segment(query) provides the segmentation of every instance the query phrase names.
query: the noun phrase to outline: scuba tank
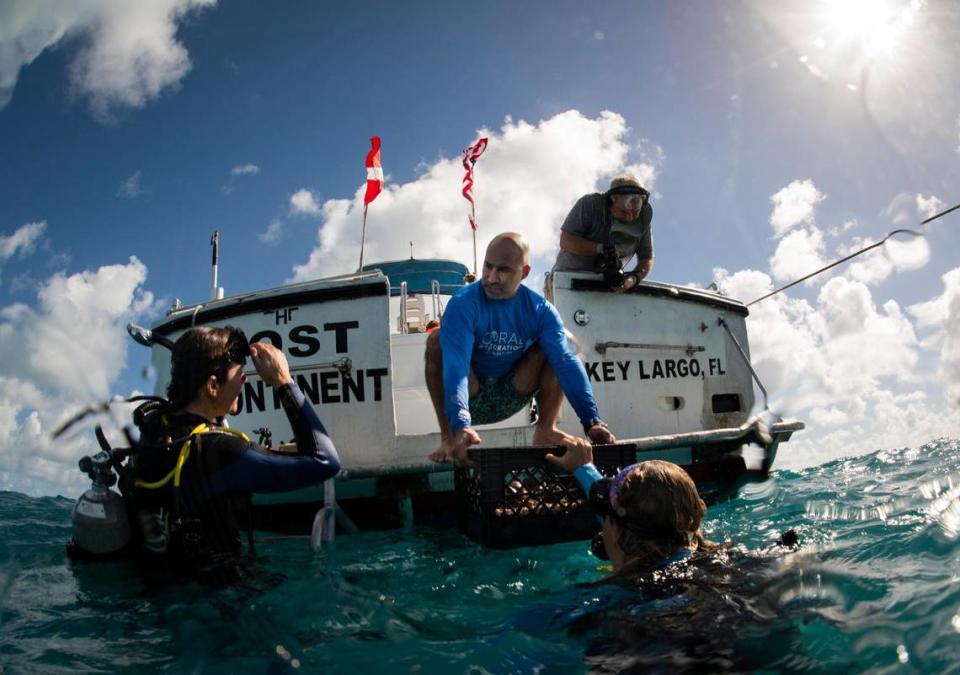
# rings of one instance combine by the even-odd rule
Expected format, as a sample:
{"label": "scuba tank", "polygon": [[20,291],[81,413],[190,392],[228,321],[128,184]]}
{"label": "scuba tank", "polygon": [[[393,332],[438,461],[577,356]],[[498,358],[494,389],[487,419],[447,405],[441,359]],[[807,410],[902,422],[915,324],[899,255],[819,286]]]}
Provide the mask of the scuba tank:
{"label": "scuba tank", "polygon": [[[92,457],[86,456],[79,461],[79,468],[91,478],[93,484],[76,502],[71,515],[73,535],[67,547],[69,556],[76,559],[89,559],[115,555],[123,552],[133,539],[126,504],[121,494],[109,489],[118,481],[114,469],[123,470],[122,463],[129,449],[105,449]],[[103,434],[98,426],[97,431],[98,440]]]}

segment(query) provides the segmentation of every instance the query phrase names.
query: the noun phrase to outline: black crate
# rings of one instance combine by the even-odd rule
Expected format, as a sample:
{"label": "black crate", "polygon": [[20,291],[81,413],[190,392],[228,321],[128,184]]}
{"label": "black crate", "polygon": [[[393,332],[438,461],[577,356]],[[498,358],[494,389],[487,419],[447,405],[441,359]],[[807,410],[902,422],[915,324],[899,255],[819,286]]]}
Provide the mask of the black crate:
{"label": "black crate", "polygon": [[[575,477],[562,469],[556,469],[544,456],[553,450],[546,448],[473,448],[468,453],[473,465],[455,469],[455,485],[458,509],[458,524],[461,532],[485,546],[502,549],[590,539],[600,528],[596,516],[587,509],[585,497]],[[594,463],[603,475],[612,476],[636,461],[636,451],[632,445],[622,446],[594,446]]]}

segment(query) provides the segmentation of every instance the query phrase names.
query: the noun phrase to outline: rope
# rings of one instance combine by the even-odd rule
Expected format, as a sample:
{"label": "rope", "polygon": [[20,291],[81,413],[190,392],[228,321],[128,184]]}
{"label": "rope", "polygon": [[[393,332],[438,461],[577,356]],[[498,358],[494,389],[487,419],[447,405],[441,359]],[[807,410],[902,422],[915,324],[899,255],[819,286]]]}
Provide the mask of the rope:
{"label": "rope", "polygon": [[749,370],[752,376],[759,388],[763,396],[764,402],[764,410],[769,412],[768,394],[758,375],[752,365],[749,358],[737,339],[734,335],[723,317],[718,317],[718,324],[724,328],[726,332],[733,342],[740,356]]}
{"label": "rope", "polygon": [[[909,229],[897,229],[890,232],[879,241],[816,270],[746,304],[749,307],[805,281],[830,269],[884,244],[889,239],[898,234],[906,234],[916,237],[924,237],[924,233]],[[960,208],[959,204],[934,215],[921,222],[920,225],[925,225]]]}

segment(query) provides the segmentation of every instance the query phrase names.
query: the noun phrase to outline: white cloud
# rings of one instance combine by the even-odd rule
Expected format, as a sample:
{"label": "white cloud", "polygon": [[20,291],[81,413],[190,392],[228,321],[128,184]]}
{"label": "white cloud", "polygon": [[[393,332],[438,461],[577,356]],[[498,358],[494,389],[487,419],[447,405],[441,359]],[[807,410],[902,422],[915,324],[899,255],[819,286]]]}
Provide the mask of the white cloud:
{"label": "white cloud", "polygon": [[238,177],[258,174],[260,170],[259,166],[250,163],[233,166],[230,171],[228,179],[222,187],[223,194],[231,194],[234,189],[234,185]]}
{"label": "white cloud", "polygon": [[853,220],[846,221],[840,225],[832,227],[827,230],[829,235],[832,237],[836,237],[858,226],[858,222],[855,219]]}
{"label": "white cloud", "polygon": [[117,193],[117,197],[133,199],[139,196],[142,192],[141,182],[142,172],[138,170],[121,182],[120,186]]}
{"label": "white cloud", "polygon": [[147,269],[134,257],[127,264],[106,266],[72,275],[57,274],[45,281],[38,292],[36,309],[20,303],[0,308],[0,353],[5,354],[0,372],[0,488],[45,495],[54,490],[77,495],[86,481],[75,468],[81,450],[88,452],[94,448],[89,433],[51,443],[50,432],[76,411],[108,396],[126,362],[127,339],[123,325],[154,309],[152,293],[143,289]]}
{"label": "white cloud", "polygon": [[[909,271],[921,268],[929,262],[931,251],[925,238],[901,234],[887,240],[882,247],[868,251],[851,263],[845,275],[852,279],[872,285],[884,280],[895,271]],[[867,239],[854,238],[850,243],[838,246],[837,255],[843,258],[876,242]]]}
{"label": "white cloud", "polygon": [[314,195],[307,188],[302,188],[290,196],[290,209],[292,213],[302,215],[317,215],[321,213],[322,209],[318,204]]}
{"label": "white cloud", "polygon": [[[878,307],[867,285],[842,276],[831,279],[822,287],[814,303],[781,293],[751,307],[747,321],[751,361],[772,397],[771,408],[780,414],[804,418],[809,428],[798,434],[780,451],[778,468],[814,465],[843,454],[854,454],[871,449],[924,442],[937,435],[960,431],[960,425],[927,402],[920,401],[926,395],[918,389],[919,344],[911,322],[892,299]],[[749,301],[763,295],[774,287],[768,274],[751,269],[732,273],[716,268],[714,278],[723,293]],[[942,301],[927,313],[938,317],[944,313]],[[958,299],[960,296],[960,269],[957,270]],[[909,394],[894,392],[907,387]],[[960,299],[956,311],[960,317]]]}
{"label": "white cloud", "polygon": [[956,437],[960,432],[960,426],[955,415],[947,414],[941,406],[933,405],[924,392],[914,390],[899,395],[883,388],[869,393],[862,400],[862,412],[852,416],[845,424],[833,425],[830,419],[823,420],[818,417],[810,416],[807,429],[794,435],[790,442],[781,446],[776,465],[777,469],[792,469],[817,465],[840,457],[857,455],[875,450],[905,447],[917,447],[939,437]]}
{"label": "white cloud", "polygon": [[770,200],[774,203],[774,210],[769,221],[773,227],[775,236],[781,236],[794,226],[801,223],[814,224],[814,211],[816,204],[824,199],[825,195],[818,190],[811,179],[794,181],[771,196]]}
{"label": "white cloud", "polygon": [[[843,267],[835,268],[813,301],[790,296],[798,290],[781,293],[750,307],[748,322],[752,362],[773,398],[770,406],[776,413],[804,418],[808,428],[795,436],[779,455],[778,468],[811,466],[838,457],[876,449],[921,444],[939,436],[956,436],[960,431],[956,410],[960,403],[960,336],[960,300],[960,267],[944,276],[944,292],[928,302],[912,306],[905,315],[896,301],[875,299],[868,285],[882,281],[895,271],[915,270],[930,261],[930,249],[926,239],[897,236]],[[749,301],[767,294],[779,282],[801,277],[824,265],[825,244],[821,230],[815,225],[814,205],[825,197],[808,181],[796,181],[773,197],[775,208],[770,220],[781,239],[770,261],[770,275],[757,270],[714,270],[714,279],[723,293]],[[935,197],[901,193],[892,200],[885,214],[898,224],[915,220],[917,213],[940,208]],[[945,402],[928,399],[930,361],[924,350],[937,355],[939,373],[949,395]],[[871,240],[857,237],[836,246],[835,258],[846,256],[871,244]],[[851,221],[828,231],[835,238],[857,225]],[[927,333],[921,343],[917,330]],[[916,328],[909,315],[917,317]]]}
{"label": "white cloud", "polygon": [[816,407],[810,410],[810,419],[813,424],[823,427],[835,427],[849,422],[849,415],[834,406],[827,408]]}
{"label": "white cloud", "polygon": [[[655,160],[644,158],[641,164],[629,162],[628,128],[622,116],[607,111],[592,119],[576,111],[568,111],[534,124],[507,118],[499,131],[482,129],[477,133],[490,139],[488,149],[478,163],[474,190],[479,226],[477,245],[480,252],[492,236],[506,230],[523,230],[536,254],[534,268],[551,265],[557,248],[557,227],[577,198],[585,193],[604,188],[611,177],[630,168],[643,176],[648,188],[653,189],[656,177]],[[459,157],[439,160],[427,166],[416,180],[402,185],[389,184],[368,210],[366,260],[390,259],[399,250],[407,250],[412,239],[418,257],[452,257],[472,267],[472,237],[466,217],[469,205],[459,192],[464,172]],[[303,280],[354,269],[361,233],[363,187],[361,183],[351,199],[331,199],[317,206],[322,222],[318,235],[319,243],[305,263],[294,268],[294,280]]]}
{"label": "white cloud", "polygon": [[265,232],[258,234],[258,239],[262,242],[271,245],[277,245],[282,235],[282,222],[278,220],[274,220],[269,225]]}
{"label": "white cloud", "polygon": [[916,196],[916,206],[918,211],[925,219],[931,217],[943,209],[945,205],[943,201],[937,197],[933,195],[926,197],[918,193]]}
{"label": "white cloud", "polygon": [[[851,279],[869,285],[874,285],[886,279],[893,271],[894,267],[892,262],[882,249],[875,249],[864,254],[849,265],[846,275]],[[854,246],[850,247],[842,247],[839,255],[843,256],[853,252],[863,246]],[[848,249],[846,253],[842,252],[844,248]]]}
{"label": "white cloud", "polygon": [[0,235],[0,261],[8,260],[15,255],[24,256],[32,253],[38,241],[47,226],[45,221],[26,223],[20,227],[11,235]]}
{"label": "white cloud", "polygon": [[120,109],[141,107],[159,96],[164,89],[177,85],[190,69],[191,65],[186,49],[176,38],[177,23],[192,11],[214,5],[217,0],[152,0],[148,2],[127,2],[123,0],[74,0],[70,2],[55,0],[8,0],[0,5],[0,108],[4,107],[12,96],[21,68],[28,66],[46,49],[55,48],[66,38],[73,38],[80,47],[72,58],[69,68],[71,87],[76,93],[87,98],[94,113],[104,120]]}
{"label": "white cloud", "polygon": [[955,268],[942,276],[943,292],[929,301],[910,306],[909,312],[917,317],[919,328],[933,331],[923,342],[923,346],[939,356],[939,375],[947,390],[947,395],[951,405],[960,407],[960,268]]}
{"label": "white cloud", "polygon": [[33,309],[19,304],[6,307],[0,315],[5,322],[0,327],[0,351],[6,355],[4,373],[27,377],[31,381],[79,397],[105,398],[109,393],[109,387],[123,369],[127,339],[122,327],[130,317],[147,311],[153,304],[152,294],[140,288],[146,277],[146,268],[138,259],[131,258],[129,264],[104,266],[95,271],[87,271],[67,276],[60,273],[45,280],[38,293],[38,309]]}
{"label": "white cloud", "polygon": [[915,222],[918,204],[916,195],[906,192],[902,192],[893,197],[886,210],[886,215],[899,227],[903,227]]}
{"label": "white cloud", "polygon": [[[788,282],[802,277],[828,264],[823,255],[825,246],[823,236],[820,230],[813,226],[792,231],[780,240],[774,253],[770,260],[770,269],[773,276],[778,282]],[[822,276],[812,278],[808,283],[813,284],[823,280]]]}
{"label": "white cloud", "polygon": [[230,172],[231,176],[250,175],[255,175],[260,172],[260,168],[254,164],[249,163],[247,164],[237,165],[232,168]]}

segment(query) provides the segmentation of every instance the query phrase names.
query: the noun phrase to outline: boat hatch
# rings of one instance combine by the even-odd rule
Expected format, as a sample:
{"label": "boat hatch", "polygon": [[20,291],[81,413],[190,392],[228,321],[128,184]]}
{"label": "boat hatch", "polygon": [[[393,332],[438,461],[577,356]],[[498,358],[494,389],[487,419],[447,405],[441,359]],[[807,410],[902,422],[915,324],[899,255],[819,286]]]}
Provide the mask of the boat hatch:
{"label": "boat hatch", "polygon": [[407,294],[431,294],[434,290],[433,281],[439,282],[439,294],[451,296],[464,286],[468,271],[466,266],[456,261],[439,259],[423,260],[410,258],[406,260],[371,263],[362,267],[363,272],[380,270],[390,280],[390,296],[395,297],[401,296],[401,286],[405,281]]}

